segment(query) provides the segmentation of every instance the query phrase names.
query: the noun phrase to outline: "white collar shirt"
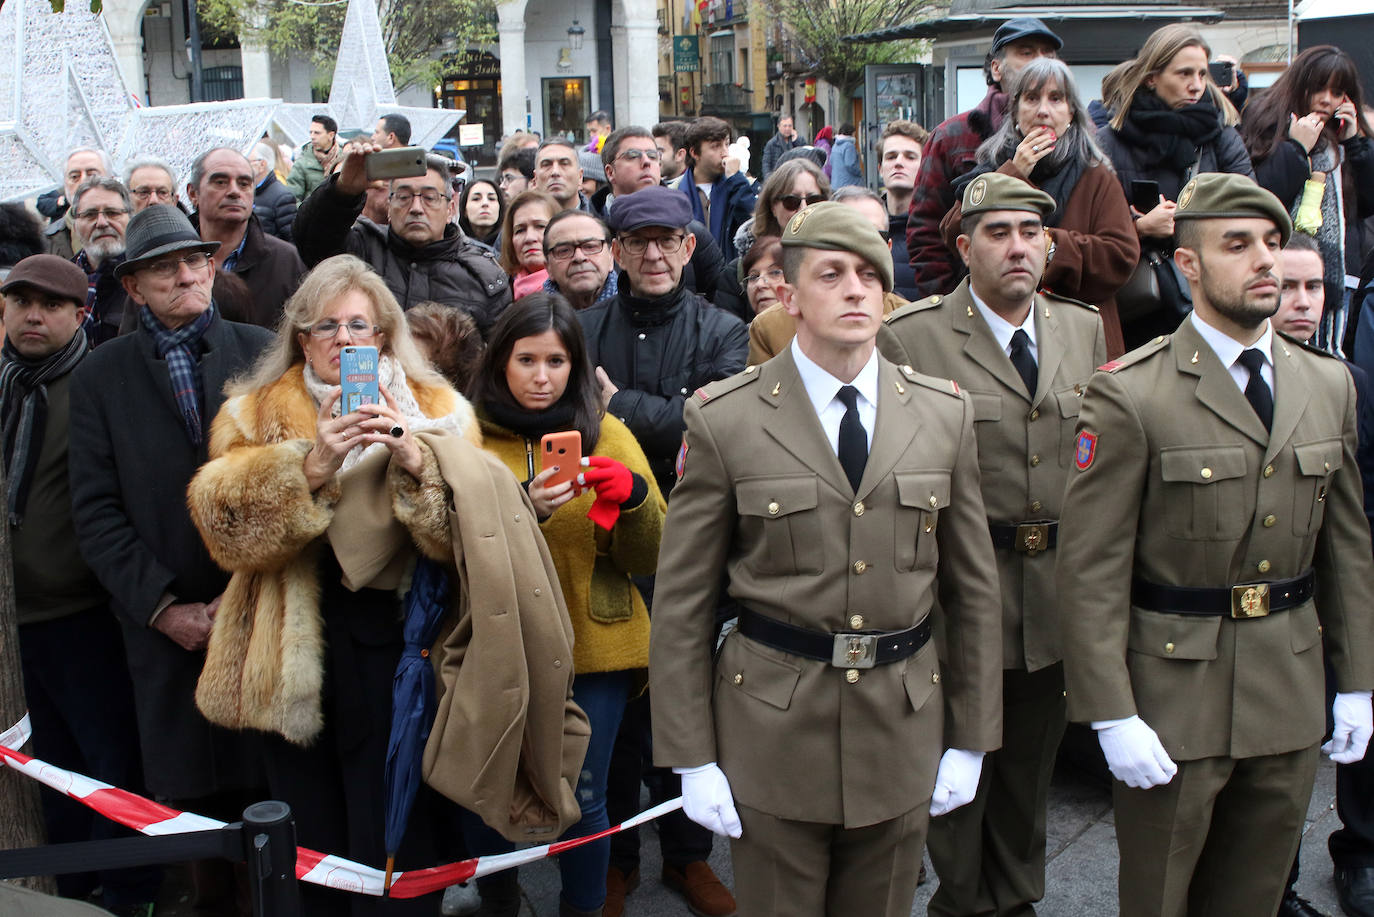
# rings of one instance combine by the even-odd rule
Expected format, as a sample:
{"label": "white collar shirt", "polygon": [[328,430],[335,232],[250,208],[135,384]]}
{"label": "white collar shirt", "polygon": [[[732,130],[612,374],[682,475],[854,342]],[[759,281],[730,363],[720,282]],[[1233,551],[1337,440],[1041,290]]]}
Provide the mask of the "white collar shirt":
{"label": "white collar shirt", "polygon": [[857,410],[871,450],[877,408],[878,386],[878,358],[876,348],[865,365],[851,383],[841,381],[807,357],[794,337],[791,343],[792,354],[803,386],[812,403],[831,448],[838,455],[838,440],[840,423],[847,410],[846,406],[837,396],[840,388],[847,384],[853,385],[858,391]]}

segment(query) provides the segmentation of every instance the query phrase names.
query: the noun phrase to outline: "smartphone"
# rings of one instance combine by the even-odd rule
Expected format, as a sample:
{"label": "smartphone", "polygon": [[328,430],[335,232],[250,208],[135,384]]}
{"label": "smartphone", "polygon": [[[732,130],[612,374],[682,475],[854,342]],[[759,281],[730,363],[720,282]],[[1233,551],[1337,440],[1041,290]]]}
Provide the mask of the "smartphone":
{"label": "smartphone", "polygon": [[380,404],[381,400],[378,382],[378,349],[373,346],[350,346],[342,348],[340,359],[341,410],[343,414],[354,413],[363,404]]}
{"label": "smartphone", "polygon": [[1234,63],[1227,61],[1214,61],[1209,63],[1208,67],[1211,78],[1219,87],[1226,89],[1230,87],[1235,78],[1234,71]]}
{"label": "smartphone", "polygon": [[555,473],[544,483],[544,487],[549,488],[567,481],[573,481],[581,470],[581,433],[575,430],[545,434],[541,440],[541,470],[555,469]]}
{"label": "smartphone", "polygon": [[367,180],[389,179],[424,176],[427,171],[425,160],[426,152],[423,148],[411,146],[378,151],[368,154],[365,159],[366,174]]}
{"label": "smartphone", "polygon": [[1130,199],[1131,205],[1142,214],[1147,213],[1159,206],[1159,186],[1156,180],[1131,180]]}

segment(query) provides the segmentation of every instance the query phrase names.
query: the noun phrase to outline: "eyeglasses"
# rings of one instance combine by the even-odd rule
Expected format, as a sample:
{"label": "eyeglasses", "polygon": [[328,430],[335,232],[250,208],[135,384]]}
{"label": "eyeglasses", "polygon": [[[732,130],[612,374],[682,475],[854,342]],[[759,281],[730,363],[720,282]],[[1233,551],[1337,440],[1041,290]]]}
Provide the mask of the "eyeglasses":
{"label": "eyeglasses", "polygon": [[425,207],[434,208],[441,206],[441,202],[448,202],[452,196],[433,189],[426,189],[418,194],[409,190],[403,189],[390,193],[389,200],[398,207],[408,207],[416,197],[420,197]]}
{"label": "eyeglasses", "polygon": [[812,205],[828,200],[827,196],[819,193],[804,196],[791,194],[781,196],[778,199],[786,209],[793,211],[800,209],[804,202],[807,205]]}
{"label": "eyeglasses", "polygon": [[154,197],[171,200],[174,196],[174,191],[168,188],[152,187],[138,187],[130,190],[131,196],[142,201]]}
{"label": "eyeglasses", "polygon": [[604,239],[598,238],[580,240],[576,242],[565,242],[557,244],[547,250],[548,255],[555,260],[562,261],[571,259],[576,249],[588,256],[594,256],[602,252],[606,244]]}
{"label": "eyeglasses", "polygon": [[498,185],[503,186],[503,187],[518,181],[526,180],[523,174],[502,174],[498,180]]}
{"label": "eyeglasses", "polygon": [[745,276],[745,283],[746,287],[751,287],[757,284],[761,281],[765,281],[771,285],[782,282],[784,278],[784,274],[781,268],[773,268],[761,274],[757,273],[750,273]]}
{"label": "eyeglasses", "polygon": [[646,158],[652,161],[659,161],[661,158],[661,152],[655,148],[651,150],[631,149],[625,151],[619,154],[614,158],[617,160],[624,159],[632,163],[636,163],[642,158]]}
{"label": "eyeglasses", "polygon": [[655,243],[662,254],[675,254],[682,246],[686,237],[678,233],[653,239],[634,236],[620,236],[621,247],[630,254],[638,256],[644,254],[650,242]]}
{"label": "eyeglasses", "polygon": [[191,271],[199,271],[205,268],[211,261],[210,257],[202,252],[193,252],[179,258],[160,260],[136,269],[142,272],[146,272],[160,279],[168,279],[173,277],[180,271],[180,265],[185,264]]}
{"label": "eyeglasses", "polygon": [[93,208],[74,213],[74,218],[80,220],[93,221],[102,216],[112,222],[120,217],[127,215],[130,211],[126,208]]}
{"label": "eyeglasses", "polygon": [[344,324],[332,319],[325,319],[308,328],[312,337],[319,339],[328,339],[336,336],[340,327],[346,328],[351,338],[357,340],[372,339],[379,329],[375,326],[362,319],[354,319]]}

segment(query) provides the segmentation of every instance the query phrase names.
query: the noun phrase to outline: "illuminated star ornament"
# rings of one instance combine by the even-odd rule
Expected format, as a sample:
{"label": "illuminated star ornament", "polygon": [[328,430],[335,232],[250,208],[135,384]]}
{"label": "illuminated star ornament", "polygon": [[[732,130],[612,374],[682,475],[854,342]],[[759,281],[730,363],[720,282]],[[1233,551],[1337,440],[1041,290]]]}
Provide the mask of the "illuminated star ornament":
{"label": "illuminated star ornament", "polygon": [[361,129],[370,134],[378,118],[385,114],[398,113],[409,119],[412,130],[411,145],[429,148],[445,136],[464,114],[463,110],[401,106],[397,103],[375,3],[371,0],[349,0],[334,71],[328,104],[288,103],[280,106],[275,117],[276,125],[297,146],[308,140],[310,119],[315,114],[325,114],[334,118],[341,130]]}
{"label": "illuminated star ornament", "polygon": [[194,158],[208,147],[218,145],[245,150],[260,137],[280,100],[263,99],[138,108],[126,86],[105,21],[78,4],[70,4],[63,13],[53,13],[48,0],[6,0],[0,10],[0,46],[9,55],[0,71],[0,200],[23,199],[62,184],[66,153],[74,147],[89,146],[106,151],[119,169],[131,157],[150,154],[166,160],[182,177],[188,174]]}

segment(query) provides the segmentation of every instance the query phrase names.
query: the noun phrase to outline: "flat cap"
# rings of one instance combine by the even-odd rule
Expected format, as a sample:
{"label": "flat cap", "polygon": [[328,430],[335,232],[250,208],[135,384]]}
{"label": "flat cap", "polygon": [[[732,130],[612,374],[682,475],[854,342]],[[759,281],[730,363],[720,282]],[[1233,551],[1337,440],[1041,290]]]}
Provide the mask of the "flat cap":
{"label": "flat cap", "polygon": [[0,289],[0,295],[22,286],[28,286],[53,296],[74,301],[84,309],[88,294],[88,278],[84,271],[73,262],[52,254],[39,254],[24,258],[11,269]]}
{"label": "flat cap", "polygon": [[1049,42],[1058,50],[1063,46],[1062,39],[1041,20],[1034,17],[1018,17],[1006,21],[995,31],[991,51],[994,55],[1009,43],[1028,38],[1039,38]]}
{"label": "flat cap", "polygon": [[891,292],[893,288],[893,262],[890,249],[873,224],[855,208],[842,203],[825,201],[804,208],[791,218],[782,235],[782,245],[786,247],[809,247],[821,249],[852,252],[867,261],[877,269],[882,280],[884,291]]}
{"label": "flat cap", "polygon": [[993,171],[979,175],[965,187],[962,198],[961,215],[966,217],[977,213],[1006,210],[1028,211],[1039,215],[1046,220],[1056,209],[1055,201],[1049,194],[1034,187],[1025,181],[1007,174]]}
{"label": "flat cap", "polygon": [[1292,229],[1292,223],[1287,211],[1275,195],[1257,184],[1249,176],[1233,173],[1203,173],[1190,180],[1179,193],[1174,219],[1253,218],[1270,219],[1280,231],[1282,244],[1287,245]]}
{"label": "flat cap", "polygon": [[628,195],[615,198],[607,217],[607,224],[614,233],[630,232],[644,227],[653,226],[683,229],[693,220],[693,213],[685,192],[660,186],[651,186]]}

